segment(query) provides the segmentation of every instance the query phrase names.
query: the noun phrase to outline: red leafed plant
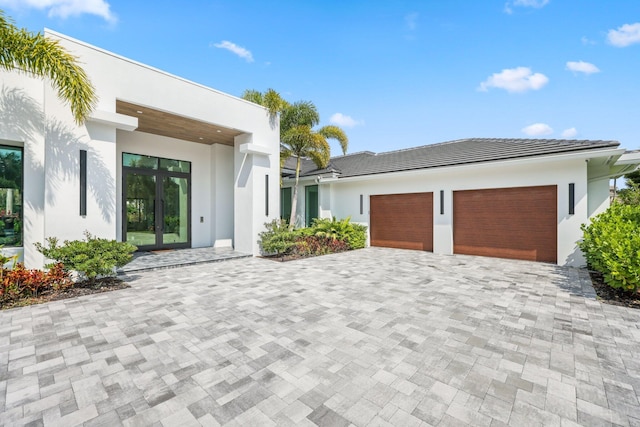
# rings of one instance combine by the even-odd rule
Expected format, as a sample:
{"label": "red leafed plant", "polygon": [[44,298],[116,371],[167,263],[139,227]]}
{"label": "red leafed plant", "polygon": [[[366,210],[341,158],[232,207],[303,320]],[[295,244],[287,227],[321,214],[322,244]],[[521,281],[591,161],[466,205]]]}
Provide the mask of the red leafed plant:
{"label": "red leafed plant", "polygon": [[0,276],[0,305],[5,302],[11,301],[23,298],[36,297],[44,292],[51,291],[58,291],[73,286],[73,282],[70,278],[69,273],[64,270],[64,266],[60,263],[55,264],[50,267],[48,271],[44,271],[35,269],[26,269],[22,263],[17,263],[11,270],[3,267]]}

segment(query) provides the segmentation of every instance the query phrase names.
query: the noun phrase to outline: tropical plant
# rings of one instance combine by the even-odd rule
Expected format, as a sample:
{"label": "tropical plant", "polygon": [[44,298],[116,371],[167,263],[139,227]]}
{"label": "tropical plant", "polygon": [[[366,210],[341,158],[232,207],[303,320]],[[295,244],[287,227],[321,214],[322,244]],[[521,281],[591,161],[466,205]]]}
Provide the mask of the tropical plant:
{"label": "tropical plant", "polygon": [[262,106],[267,109],[272,120],[276,119],[278,114],[282,112],[286,108],[290,106],[288,102],[282,98],[278,92],[270,88],[263,93],[256,90],[245,90],[241,97],[246,100]]}
{"label": "tropical plant", "polygon": [[286,221],[286,220],[276,219],[265,224],[265,231],[260,232],[258,242],[264,255],[282,255],[288,253],[295,244],[298,234],[297,232],[290,230]]}
{"label": "tropical plant", "polygon": [[36,297],[44,292],[53,291],[61,291],[74,285],[68,274],[64,269],[63,265],[59,263],[53,265],[46,271],[35,269],[26,269],[22,263],[17,263],[10,269],[2,268],[2,273],[0,276],[0,306],[20,300],[26,300],[32,297]]}
{"label": "tropical plant", "polygon": [[584,254],[588,264],[593,269],[603,273],[605,283],[614,288],[620,288],[629,292],[637,292],[640,288],[640,205],[627,205],[615,202],[608,210],[592,219],[589,225],[583,224],[581,228],[583,232],[583,240],[578,243]]}
{"label": "tropical plant", "polygon": [[97,101],[94,89],[86,74],[79,64],[76,58],[59,45],[57,41],[46,38],[43,34],[30,32],[25,29],[17,28],[9,18],[0,9],[0,69],[17,70],[33,74],[37,76],[50,79],[53,85],[57,90],[59,98],[69,105],[75,120],[79,124],[83,123],[89,115]]}
{"label": "tropical plant", "polygon": [[341,220],[337,220],[334,216],[332,219],[324,218],[320,218],[314,219],[311,229],[313,235],[317,237],[333,240],[338,240],[343,241],[348,245],[349,249],[359,249],[364,247],[366,243],[366,226],[350,222],[350,216]]}
{"label": "tropical plant", "polygon": [[314,130],[320,121],[319,114],[315,105],[309,101],[299,101],[289,105],[276,91],[270,89],[264,94],[251,89],[244,92],[243,98],[267,107],[272,119],[280,113],[280,157],[281,165],[292,156],[296,159],[295,182],[292,198],[289,228],[293,230],[296,221],[297,198],[299,187],[299,178],[302,158],[310,158],[320,170],[327,167],[331,156],[331,150],[327,139],[335,139],[340,145],[343,153],[346,153],[348,146],[348,138],[343,130],[337,126],[330,125]]}
{"label": "tropical plant", "polygon": [[312,128],[319,123],[319,115],[315,106],[311,102],[301,101],[295,103],[290,107],[284,110],[281,117],[281,159],[282,163],[292,156],[296,159],[294,192],[292,196],[291,211],[289,223],[290,229],[295,226],[300,171],[302,158],[310,158],[320,170],[327,167],[331,156],[330,149],[327,139],[334,139],[338,141],[345,154],[348,146],[348,138],[341,128],[331,125],[322,127],[316,131]]}
{"label": "tropical plant", "polygon": [[308,256],[315,256],[347,251],[349,247],[348,243],[343,240],[333,239],[327,237],[311,236],[303,236],[298,238],[292,250],[294,254],[305,257]]}
{"label": "tropical plant", "polygon": [[99,276],[110,276],[115,275],[115,267],[122,267],[132,260],[132,253],[136,251],[137,247],[126,242],[98,238],[85,231],[85,240],[65,241],[61,247],[56,237],[50,237],[46,239],[47,246],[39,243],[35,244],[37,250],[48,258],[64,264],[65,268],[76,271],[92,283]]}
{"label": "tropical plant", "polygon": [[631,183],[638,185],[640,185],[640,170],[637,170],[632,172],[625,175],[624,176],[626,185],[631,187]]}

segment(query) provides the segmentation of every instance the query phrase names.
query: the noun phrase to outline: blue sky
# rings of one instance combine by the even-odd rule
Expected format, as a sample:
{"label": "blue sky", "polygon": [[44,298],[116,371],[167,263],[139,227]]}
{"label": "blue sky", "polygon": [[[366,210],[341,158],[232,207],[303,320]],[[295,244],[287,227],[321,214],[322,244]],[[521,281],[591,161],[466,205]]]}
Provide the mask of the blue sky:
{"label": "blue sky", "polygon": [[331,1],[218,1],[44,0],[0,0],[0,7],[20,26],[36,32],[46,27],[116,53],[240,97],[244,90],[274,88],[290,101],[309,100],[317,104],[323,124],[341,124],[350,138],[349,152],[368,150],[380,152],[469,137],[506,137],[614,139],[630,150],[640,148],[640,0],[531,0]]}

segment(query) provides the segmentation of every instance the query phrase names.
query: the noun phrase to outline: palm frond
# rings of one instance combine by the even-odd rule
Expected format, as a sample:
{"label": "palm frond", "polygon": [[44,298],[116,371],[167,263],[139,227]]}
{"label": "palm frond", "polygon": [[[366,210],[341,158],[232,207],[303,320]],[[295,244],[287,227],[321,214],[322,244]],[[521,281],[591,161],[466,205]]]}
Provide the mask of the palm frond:
{"label": "palm frond", "polygon": [[306,153],[307,157],[311,158],[319,169],[323,169],[327,167],[329,163],[330,159],[330,147],[324,136],[316,132],[312,132],[312,145],[308,148]]}
{"label": "palm frond", "polygon": [[281,96],[278,92],[271,88],[270,88],[263,94],[264,103],[263,105],[269,110],[270,114],[274,114],[280,113],[289,106],[289,103],[281,97]]}
{"label": "palm frond", "polygon": [[241,96],[241,98],[250,102],[252,102],[259,105],[264,106],[264,98],[261,92],[256,90],[250,89],[246,89]]}
{"label": "palm frond", "polygon": [[0,12],[0,67],[9,70],[15,69],[33,74],[37,76],[49,78],[56,89],[59,98],[69,105],[75,120],[79,124],[83,123],[89,115],[97,102],[95,91],[88,77],[79,64],[76,58],[59,45],[58,41],[47,39],[42,33],[32,33],[24,29],[19,29]]}
{"label": "palm frond", "polygon": [[343,154],[346,154],[348,147],[348,138],[346,134],[340,127],[332,125],[328,125],[323,127],[318,130],[318,133],[329,139],[334,139],[338,141],[342,149]]}
{"label": "palm frond", "polygon": [[280,126],[282,134],[286,133],[294,127],[305,125],[311,128],[319,123],[319,114],[315,105],[309,101],[298,101],[284,109],[281,115]]}

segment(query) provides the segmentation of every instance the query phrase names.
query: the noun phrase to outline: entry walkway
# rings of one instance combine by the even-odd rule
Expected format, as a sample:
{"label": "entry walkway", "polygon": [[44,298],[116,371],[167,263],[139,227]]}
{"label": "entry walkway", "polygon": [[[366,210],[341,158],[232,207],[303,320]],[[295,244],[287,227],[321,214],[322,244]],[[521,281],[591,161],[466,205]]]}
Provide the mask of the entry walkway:
{"label": "entry walkway", "polygon": [[241,258],[250,258],[252,255],[235,251],[231,248],[223,248],[206,247],[202,248],[197,248],[140,252],[135,253],[131,262],[116,272],[120,275],[162,269],[182,267],[192,265],[209,263]]}

